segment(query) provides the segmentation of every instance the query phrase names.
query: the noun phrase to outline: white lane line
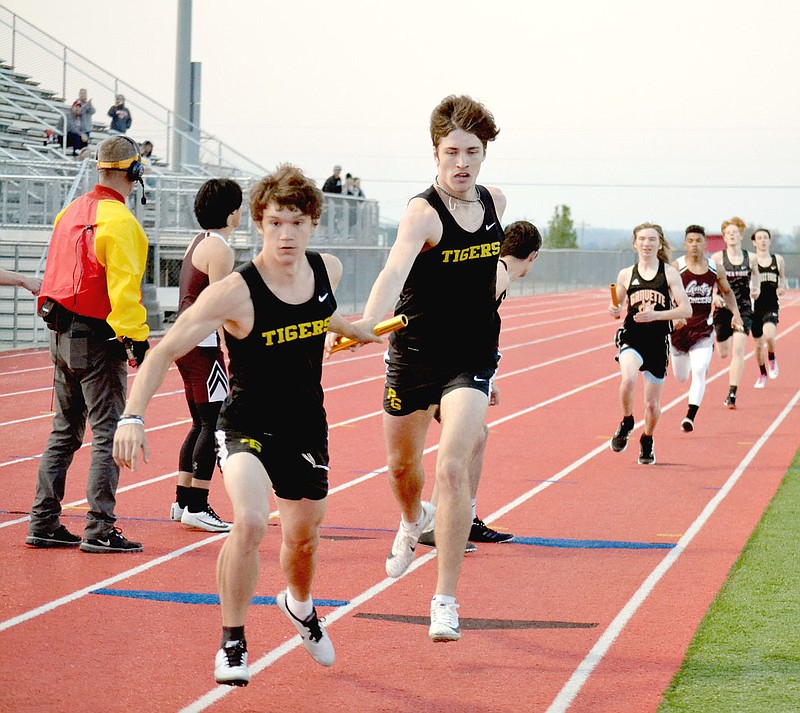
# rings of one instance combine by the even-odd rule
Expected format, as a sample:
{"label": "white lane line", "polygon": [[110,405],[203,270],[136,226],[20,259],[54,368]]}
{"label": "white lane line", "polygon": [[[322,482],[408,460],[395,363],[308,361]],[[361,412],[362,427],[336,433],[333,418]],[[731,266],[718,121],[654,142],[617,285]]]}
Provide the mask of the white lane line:
{"label": "white lane line", "polygon": [[567,710],[590,676],[631,619],[651,593],[657,584],[683,553],[710,518],[722,501],[726,498],[752,461],[774,432],[782,423],[800,399],[799,390],[779,415],[751,448],[722,487],[704,508],[675,546],[654,569],[605,630],[599,639],[576,669],[548,708],[548,713],[562,713]]}

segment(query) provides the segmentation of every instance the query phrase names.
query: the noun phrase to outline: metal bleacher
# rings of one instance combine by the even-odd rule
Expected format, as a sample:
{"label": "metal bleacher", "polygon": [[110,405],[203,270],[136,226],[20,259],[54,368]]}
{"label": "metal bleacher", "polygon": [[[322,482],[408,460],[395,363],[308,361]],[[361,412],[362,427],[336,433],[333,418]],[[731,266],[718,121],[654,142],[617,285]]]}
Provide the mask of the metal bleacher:
{"label": "metal bleacher", "polygon": [[[71,199],[90,189],[96,180],[95,148],[109,133],[105,111],[117,93],[122,93],[135,118],[133,139],[153,141],[155,149],[150,171],[146,176],[147,205],[141,205],[139,188],[129,199],[129,206],[146,230],[152,249],[143,287],[152,329],[159,329],[177,305],[177,279],[186,246],[198,228],[193,215],[193,201],[199,186],[211,177],[227,176],[239,182],[246,196],[253,181],[266,174],[267,170],[220,140],[200,130],[190,136],[175,128],[186,124],[164,106],[0,5],[0,52],[9,56],[0,56],[0,268],[40,277],[44,269],[48,241],[55,216]],[[388,246],[386,236],[379,236],[378,202],[326,194],[322,221],[314,236],[314,247],[338,254],[350,276],[351,293],[342,292],[339,301],[344,311],[357,311],[363,303],[364,293],[383,263]],[[0,286],[0,350],[46,344],[47,331],[35,315],[33,298],[25,289]],[[88,88],[95,110],[88,155],[73,157],[57,140],[66,136],[66,113],[80,88]],[[238,261],[250,260],[262,243],[246,212],[232,242]],[[174,141],[194,142],[195,149],[182,155],[197,155],[197,163],[168,164]]]}

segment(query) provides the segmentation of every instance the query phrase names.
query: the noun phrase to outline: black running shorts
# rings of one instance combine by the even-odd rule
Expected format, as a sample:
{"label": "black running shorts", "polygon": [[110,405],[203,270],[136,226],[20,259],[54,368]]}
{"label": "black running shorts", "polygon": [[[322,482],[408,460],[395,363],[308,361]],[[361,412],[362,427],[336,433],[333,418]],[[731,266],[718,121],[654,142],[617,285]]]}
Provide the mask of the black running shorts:
{"label": "black running shorts", "polygon": [[752,322],[752,336],[755,338],[761,338],[763,335],[763,325],[766,323],[771,323],[777,325],[779,322],[779,312],[777,311],[759,312],[754,312]]}
{"label": "black running shorts", "polygon": [[[730,338],[734,332],[732,325],[732,313],[726,308],[720,308],[715,310],[713,319],[716,338],[718,342],[723,342]],[[749,335],[752,327],[753,319],[752,311],[741,315],[745,335]]]}
{"label": "black running shorts", "polygon": [[496,365],[477,371],[455,371],[442,368],[404,362],[396,350],[390,346],[386,360],[387,367],[384,394],[384,410],[387,414],[395,416],[404,416],[420,410],[427,410],[431,405],[440,404],[442,397],[455,389],[468,388],[479,390],[488,397],[491,389],[491,382],[496,372]]}
{"label": "black running shorts", "polygon": [[307,499],[317,501],[327,497],[329,461],[327,443],[319,444],[316,448],[304,452],[299,448],[286,444],[284,440],[271,434],[263,434],[257,437],[239,432],[217,430],[216,435],[218,460],[224,476],[224,461],[231,455],[244,452],[251,453],[262,463],[271,481],[274,492],[280,498],[296,501]]}
{"label": "black running shorts", "polygon": [[621,327],[616,334],[615,343],[619,351],[615,359],[619,362],[619,355],[628,349],[632,349],[641,357],[643,362],[638,371],[648,372],[656,379],[661,380],[665,378],[668,361],[669,340],[667,335],[643,335],[634,333]]}

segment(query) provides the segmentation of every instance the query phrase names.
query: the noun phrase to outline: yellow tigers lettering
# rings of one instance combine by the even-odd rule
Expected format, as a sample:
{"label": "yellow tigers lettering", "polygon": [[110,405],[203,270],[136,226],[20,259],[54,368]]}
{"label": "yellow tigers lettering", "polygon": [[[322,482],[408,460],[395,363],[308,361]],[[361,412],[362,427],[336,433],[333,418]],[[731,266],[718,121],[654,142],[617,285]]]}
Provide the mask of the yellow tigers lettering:
{"label": "yellow tigers lettering", "polygon": [[442,250],[442,263],[453,263],[476,259],[486,258],[499,255],[501,246],[499,241],[475,245],[458,250]]}
{"label": "yellow tigers lettering", "polygon": [[286,325],[269,331],[261,332],[264,339],[264,345],[268,347],[293,341],[299,339],[304,339],[325,334],[328,329],[330,318],[295,324]]}

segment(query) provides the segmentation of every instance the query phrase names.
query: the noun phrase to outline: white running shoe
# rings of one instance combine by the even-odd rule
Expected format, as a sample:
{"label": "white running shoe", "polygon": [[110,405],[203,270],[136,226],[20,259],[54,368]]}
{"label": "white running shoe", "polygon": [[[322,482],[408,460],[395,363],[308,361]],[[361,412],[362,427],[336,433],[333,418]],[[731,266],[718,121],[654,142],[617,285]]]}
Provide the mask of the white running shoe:
{"label": "white running shoe", "polygon": [[460,640],[461,636],[458,616],[457,611],[460,605],[431,601],[431,622],[429,630],[429,636],[433,642],[447,642]]}
{"label": "white running shoe", "polygon": [[247,668],[247,656],[246,643],[240,639],[236,641],[228,641],[217,653],[215,659],[215,681],[219,684],[234,686],[246,686],[252,679]]}
{"label": "white running shoe", "polygon": [[414,529],[409,529],[402,520],[385,565],[386,572],[389,577],[396,578],[401,576],[408,568],[414,559],[417,544],[422,533],[427,529],[435,514],[435,506],[428,502],[422,501],[423,517]]}
{"label": "white running shoe", "polygon": [[767,361],[767,368],[768,374],[770,379],[776,379],[779,374],[779,368],[776,359],[772,359]]}
{"label": "white running shoe", "polygon": [[223,521],[208,504],[204,510],[196,513],[190,512],[188,508],[185,508],[181,517],[182,524],[190,528],[202,530],[210,532],[229,532],[233,524]]}
{"label": "white running shoe", "polygon": [[171,507],[170,512],[170,520],[175,521],[181,521],[182,516],[185,508],[180,506],[178,502],[174,502]]}
{"label": "white running shoe", "polygon": [[763,374],[760,374],[757,380],[754,385],[754,389],[764,389],[766,385],[767,381],[767,376]]}
{"label": "white running shoe", "polygon": [[302,640],[306,650],[316,662],[324,666],[332,666],[335,661],[335,650],[328,635],[319,619],[315,607],[309,619],[300,621],[289,609],[287,603],[287,594],[285,590],[276,595],[276,602],[278,607],[287,617],[295,627]]}

